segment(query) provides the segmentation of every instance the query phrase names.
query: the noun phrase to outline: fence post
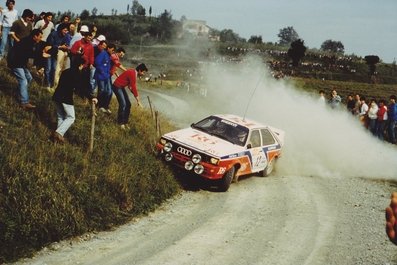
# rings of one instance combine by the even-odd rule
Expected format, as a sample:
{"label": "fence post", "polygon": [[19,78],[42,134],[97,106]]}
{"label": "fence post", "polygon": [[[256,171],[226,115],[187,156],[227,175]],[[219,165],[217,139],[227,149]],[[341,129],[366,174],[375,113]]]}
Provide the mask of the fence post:
{"label": "fence post", "polygon": [[89,151],[92,152],[93,152],[94,140],[95,122],[96,118],[95,104],[93,101],[91,104],[91,109],[92,111],[91,116],[91,125],[90,138]]}

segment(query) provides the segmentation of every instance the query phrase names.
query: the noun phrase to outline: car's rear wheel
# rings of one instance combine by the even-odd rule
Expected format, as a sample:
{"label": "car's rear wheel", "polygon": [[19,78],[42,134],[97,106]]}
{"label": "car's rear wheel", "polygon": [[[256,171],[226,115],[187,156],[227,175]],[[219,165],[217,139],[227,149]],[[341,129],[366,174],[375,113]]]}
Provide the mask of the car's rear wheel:
{"label": "car's rear wheel", "polygon": [[262,173],[262,177],[267,177],[273,172],[275,164],[277,158],[273,158],[268,164],[265,169],[264,169]]}
{"label": "car's rear wheel", "polygon": [[235,174],[235,167],[233,167],[227,171],[224,175],[220,181],[218,185],[218,190],[222,192],[226,192],[229,189],[230,185],[231,184]]}

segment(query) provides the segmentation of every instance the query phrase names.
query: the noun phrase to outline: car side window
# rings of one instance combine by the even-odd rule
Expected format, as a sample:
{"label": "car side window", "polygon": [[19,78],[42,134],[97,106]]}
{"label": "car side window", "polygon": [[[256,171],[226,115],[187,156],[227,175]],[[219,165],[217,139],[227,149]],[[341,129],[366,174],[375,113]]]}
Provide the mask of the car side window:
{"label": "car side window", "polygon": [[250,137],[250,143],[252,148],[260,147],[261,145],[261,137],[259,131],[260,130],[253,130]]}
{"label": "car side window", "polygon": [[270,145],[275,144],[275,140],[273,136],[269,130],[265,129],[261,129],[262,141],[263,145]]}

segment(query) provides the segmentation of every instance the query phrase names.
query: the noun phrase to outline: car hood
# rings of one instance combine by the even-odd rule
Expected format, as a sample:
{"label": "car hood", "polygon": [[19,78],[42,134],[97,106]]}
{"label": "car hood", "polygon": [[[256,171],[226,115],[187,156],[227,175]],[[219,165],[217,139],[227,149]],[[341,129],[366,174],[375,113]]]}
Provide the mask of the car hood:
{"label": "car hood", "polygon": [[203,152],[213,156],[221,157],[240,152],[245,150],[245,148],[214,136],[208,134],[198,130],[191,128],[187,128],[165,134],[163,137],[173,141],[177,143]]}

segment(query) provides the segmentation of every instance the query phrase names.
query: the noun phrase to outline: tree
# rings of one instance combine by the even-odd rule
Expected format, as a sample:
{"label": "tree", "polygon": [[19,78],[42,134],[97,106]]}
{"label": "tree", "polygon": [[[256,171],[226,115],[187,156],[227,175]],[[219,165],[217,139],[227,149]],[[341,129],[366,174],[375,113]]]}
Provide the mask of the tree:
{"label": "tree", "polygon": [[90,15],[90,12],[88,10],[84,9],[81,13],[80,15],[80,19],[83,20],[83,21],[88,19]]}
{"label": "tree", "polygon": [[253,35],[253,37],[252,35],[248,41],[250,43],[257,44],[261,44],[263,43],[262,36],[257,36]]}
{"label": "tree", "polygon": [[344,45],[339,41],[334,41],[330,39],[325,41],[324,41],[321,46],[321,50],[325,51],[326,52],[339,53],[343,54],[344,52]]}
{"label": "tree", "polygon": [[225,29],[220,32],[220,41],[223,42],[230,42],[237,43],[239,40],[239,35],[233,32],[233,30],[229,29]]}
{"label": "tree", "polygon": [[369,75],[372,76],[376,74],[376,64],[380,62],[380,58],[378,56],[374,55],[368,55],[364,57],[364,58],[366,62],[369,67]]}
{"label": "tree", "polygon": [[132,15],[136,15],[145,16],[146,15],[146,11],[144,7],[136,0],[133,0],[131,9],[131,13]]}
{"label": "tree", "polygon": [[127,14],[129,14],[130,7],[128,3],[127,8]]}
{"label": "tree", "polygon": [[152,12],[152,7],[150,5],[149,11],[149,15],[151,18]]}
{"label": "tree", "polygon": [[150,35],[155,36],[158,38],[163,42],[165,42],[169,41],[172,37],[172,31],[174,27],[172,20],[172,16],[170,12],[166,10],[164,10],[164,11],[160,16],[158,19],[151,23],[151,25],[149,31]]}
{"label": "tree", "polygon": [[299,65],[299,61],[305,56],[305,52],[307,48],[304,45],[304,41],[300,39],[299,39],[292,42],[287,54],[292,60],[292,65],[296,67],[297,66]]}
{"label": "tree", "polygon": [[95,7],[94,7],[91,12],[92,16],[95,17],[97,15],[98,9]]}
{"label": "tree", "polygon": [[299,36],[292,26],[291,26],[284,28],[280,29],[278,36],[280,40],[279,39],[279,44],[282,45],[288,45],[295,41],[299,39]]}

